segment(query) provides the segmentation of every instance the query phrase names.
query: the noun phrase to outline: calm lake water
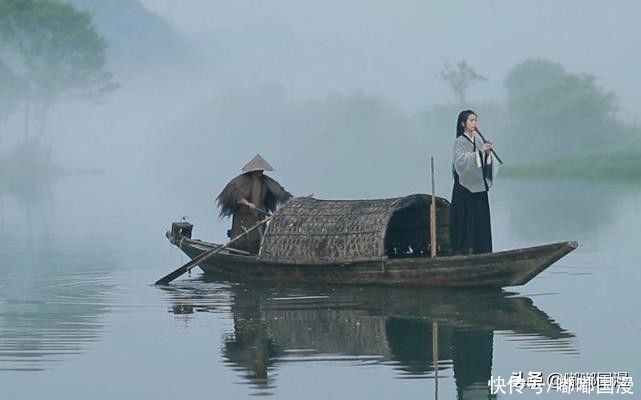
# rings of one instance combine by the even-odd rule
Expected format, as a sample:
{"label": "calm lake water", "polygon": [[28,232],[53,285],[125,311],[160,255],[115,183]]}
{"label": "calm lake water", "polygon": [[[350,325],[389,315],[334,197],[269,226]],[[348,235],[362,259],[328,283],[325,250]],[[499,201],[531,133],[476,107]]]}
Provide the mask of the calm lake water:
{"label": "calm lake water", "polygon": [[[188,260],[162,236],[171,223],[188,213],[195,225],[194,237],[222,241],[227,222],[217,220],[209,192],[191,196],[160,191],[142,181],[135,190],[107,191],[119,183],[99,177],[78,181],[64,180],[49,188],[30,193],[0,192],[0,399],[238,399],[258,395],[284,399],[426,399],[488,399],[490,376],[507,378],[514,372],[530,373],[626,372],[633,378],[633,394],[613,397],[636,398],[641,392],[641,324],[638,289],[641,285],[638,251],[641,221],[641,188],[622,185],[601,185],[590,182],[504,181],[491,194],[495,248],[499,250],[563,240],[579,240],[580,247],[525,286],[498,291],[454,291],[228,282],[218,277],[204,279],[199,270],[163,289],[150,284]],[[522,394],[499,394],[498,398],[536,398],[534,391],[526,388]],[[581,395],[550,392],[540,398],[573,398]]]}

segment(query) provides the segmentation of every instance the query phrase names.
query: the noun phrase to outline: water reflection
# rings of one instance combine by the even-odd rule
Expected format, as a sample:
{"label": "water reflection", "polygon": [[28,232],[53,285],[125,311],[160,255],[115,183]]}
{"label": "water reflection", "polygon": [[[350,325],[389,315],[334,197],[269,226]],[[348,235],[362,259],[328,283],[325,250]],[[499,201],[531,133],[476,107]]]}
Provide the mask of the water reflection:
{"label": "water reflection", "polygon": [[[233,331],[225,335],[223,355],[229,366],[239,371],[247,383],[266,391],[276,386],[278,367],[287,363],[310,362],[346,362],[352,365],[387,365],[395,369],[399,378],[432,378],[452,370],[459,399],[489,398],[487,383],[492,371],[493,341],[496,332],[526,342],[535,348],[563,352],[575,352],[573,334],[563,329],[545,313],[533,305],[532,299],[503,291],[454,291],[376,287],[302,286],[268,286],[258,283],[193,282],[177,287],[163,288],[170,297],[171,312],[188,319],[195,312],[213,312],[232,313]],[[225,308],[223,297],[229,297],[230,310]],[[212,293],[207,295],[207,286]]]}
{"label": "water reflection", "polygon": [[103,330],[101,315],[109,310],[101,294],[110,288],[110,283],[100,274],[81,274],[51,278],[39,278],[13,288],[2,287],[0,319],[0,370],[29,371],[44,370],[84,351],[88,344],[97,341]]}
{"label": "water reflection", "polygon": [[117,264],[115,251],[111,246],[104,243],[99,236],[93,237],[78,235],[66,225],[57,226],[51,222],[55,214],[48,204],[53,204],[53,197],[47,188],[32,192],[0,193],[0,258],[2,262],[2,278],[0,282],[0,371],[34,371],[45,370],[82,352],[93,342],[97,340],[104,329],[102,317],[109,309],[109,294],[114,288],[111,272]]}

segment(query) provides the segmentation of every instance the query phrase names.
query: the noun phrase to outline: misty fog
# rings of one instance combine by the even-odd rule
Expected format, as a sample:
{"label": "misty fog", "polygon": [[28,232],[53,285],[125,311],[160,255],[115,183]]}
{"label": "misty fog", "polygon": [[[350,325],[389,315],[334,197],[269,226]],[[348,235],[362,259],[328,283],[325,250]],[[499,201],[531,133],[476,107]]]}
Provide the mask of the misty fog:
{"label": "misty fog", "polygon": [[[433,390],[443,398],[488,398],[488,373],[510,376],[510,371],[627,371],[638,380],[641,324],[637,307],[641,272],[635,250],[638,241],[641,157],[641,95],[638,89],[641,2],[521,0],[438,1],[324,0],[0,0],[0,331],[0,388],[11,399],[56,398],[244,398],[255,394],[287,399],[314,398],[425,398]],[[185,218],[194,224],[194,239],[223,243],[231,221],[220,218],[214,198],[257,152],[276,169],[267,173],[293,194],[326,199],[388,198],[430,192],[429,157],[435,157],[437,195],[449,200],[452,192],[452,152],[457,114],[467,108],[477,111],[481,130],[505,162],[489,194],[494,252],[559,241],[577,241],[580,246],[527,285],[472,296],[463,290],[441,291],[378,288],[270,285],[263,288],[206,278],[199,271],[164,286],[151,284],[189,259],[164,236],[171,223]],[[442,362],[433,370],[435,338]]]}
{"label": "misty fog", "polygon": [[[537,150],[522,149],[520,131],[535,137],[539,128],[526,129],[511,109],[505,82],[510,71],[527,60],[542,60],[559,66],[568,77],[594,76],[594,89],[612,97],[613,111],[606,116],[618,132],[595,129],[597,143],[611,143],[614,150],[639,143],[638,123],[641,101],[633,79],[641,64],[633,49],[641,40],[635,17],[641,9],[636,1],[617,2],[615,7],[605,2],[497,1],[467,2],[382,1],[324,2],[296,1],[219,1],[121,0],[115,1],[75,0],[71,3],[91,14],[97,31],[107,42],[107,66],[120,88],[93,102],[63,98],[53,106],[46,124],[46,141],[53,163],[76,188],[89,180],[101,179],[105,202],[122,196],[142,205],[161,202],[168,196],[181,205],[174,215],[189,213],[190,203],[211,213],[200,217],[215,220],[214,197],[253,155],[260,152],[277,170],[271,174],[296,195],[314,194],[319,198],[366,198],[399,196],[428,190],[428,158],[436,158],[437,194],[448,199],[451,188],[451,152],[456,114],[465,107],[479,112],[480,127],[509,165],[523,164],[546,155],[547,149],[569,147],[583,132],[570,132],[566,142],[542,138]],[[455,93],[441,75],[444,65],[455,65],[463,61],[486,79],[473,82],[466,90],[467,104],[457,104]],[[7,154],[20,139],[24,113],[18,108],[0,125],[2,153]]]}

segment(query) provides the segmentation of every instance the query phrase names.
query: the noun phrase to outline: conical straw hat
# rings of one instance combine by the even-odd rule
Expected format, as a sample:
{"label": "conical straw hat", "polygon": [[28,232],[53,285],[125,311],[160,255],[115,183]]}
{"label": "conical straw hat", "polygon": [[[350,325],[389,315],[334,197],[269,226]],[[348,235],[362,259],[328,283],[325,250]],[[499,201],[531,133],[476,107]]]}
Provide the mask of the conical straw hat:
{"label": "conical straw hat", "polygon": [[274,171],[273,167],[258,154],[252,159],[252,160],[245,165],[242,169],[243,172],[262,171]]}

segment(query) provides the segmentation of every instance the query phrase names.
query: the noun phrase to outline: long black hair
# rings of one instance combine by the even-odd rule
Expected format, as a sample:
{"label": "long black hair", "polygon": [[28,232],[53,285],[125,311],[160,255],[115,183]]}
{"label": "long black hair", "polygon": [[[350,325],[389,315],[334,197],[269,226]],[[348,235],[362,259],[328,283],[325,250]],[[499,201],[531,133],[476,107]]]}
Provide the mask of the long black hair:
{"label": "long black hair", "polygon": [[473,111],[468,109],[468,110],[461,111],[458,116],[456,128],[456,136],[457,138],[463,134],[464,132],[464,125],[470,115],[478,115]]}

